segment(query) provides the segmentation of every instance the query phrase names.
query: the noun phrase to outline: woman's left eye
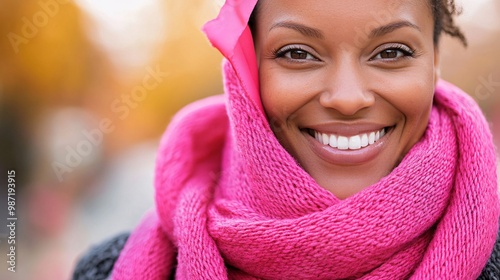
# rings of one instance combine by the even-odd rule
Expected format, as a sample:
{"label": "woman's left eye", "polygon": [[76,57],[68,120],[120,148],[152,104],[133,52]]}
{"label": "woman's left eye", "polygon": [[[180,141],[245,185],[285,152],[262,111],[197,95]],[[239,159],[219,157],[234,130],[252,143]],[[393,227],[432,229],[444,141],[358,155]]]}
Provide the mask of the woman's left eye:
{"label": "woman's left eye", "polygon": [[397,45],[399,46],[395,46],[387,48],[381,51],[373,57],[372,56],[371,60],[395,60],[399,59],[403,57],[413,57],[414,53],[414,51],[408,47],[404,45]]}
{"label": "woman's left eye", "polygon": [[300,60],[311,60],[316,58],[306,51],[298,49],[292,49],[283,54],[283,56],[291,59]]}
{"label": "woman's left eye", "polygon": [[290,61],[299,62],[315,60],[315,61],[318,60],[315,56],[308,51],[299,46],[288,46],[277,50],[273,52],[275,58],[284,58]]}

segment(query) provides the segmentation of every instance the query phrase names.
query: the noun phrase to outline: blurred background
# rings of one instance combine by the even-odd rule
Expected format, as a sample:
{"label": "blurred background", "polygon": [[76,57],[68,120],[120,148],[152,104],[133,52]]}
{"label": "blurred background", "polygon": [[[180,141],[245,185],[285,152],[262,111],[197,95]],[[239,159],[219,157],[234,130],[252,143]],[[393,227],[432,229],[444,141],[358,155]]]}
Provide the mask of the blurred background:
{"label": "blurred background", "polygon": [[[6,176],[7,170],[16,170],[17,258],[16,273],[8,272],[6,263],[8,228],[0,225],[0,279],[35,279],[48,280],[69,279],[77,258],[90,246],[124,231],[130,231],[153,204],[153,176],[155,156],[159,138],[175,112],[188,103],[206,96],[222,92],[220,68],[221,56],[212,48],[199,30],[204,22],[215,17],[223,1],[209,0],[120,0],[1,0],[0,8],[0,170],[4,177],[0,179],[0,221],[7,221]],[[500,0],[495,0],[463,1],[464,14],[458,19],[470,42],[467,50],[457,41],[444,37],[441,51],[442,77],[458,85],[472,95],[481,106],[490,122],[498,145],[500,141],[500,38]]]}

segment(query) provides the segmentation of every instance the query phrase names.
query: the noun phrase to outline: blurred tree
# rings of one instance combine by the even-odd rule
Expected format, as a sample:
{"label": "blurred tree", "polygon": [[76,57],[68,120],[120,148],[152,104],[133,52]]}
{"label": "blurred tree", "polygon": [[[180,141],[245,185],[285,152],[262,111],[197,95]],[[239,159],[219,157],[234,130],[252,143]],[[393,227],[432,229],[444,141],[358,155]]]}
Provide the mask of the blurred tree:
{"label": "blurred tree", "polygon": [[208,41],[200,30],[202,23],[216,15],[217,9],[214,1],[186,1],[166,0],[164,2],[167,34],[162,45],[158,46],[158,53],[156,57],[136,73],[136,77],[125,81],[119,91],[118,99],[130,95],[135,87],[141,85],[143,79],[148,73],[146,67],[159,70],[167,75],[157,86],[147,92],[147,97],[133,108],[129,108],[129,112],[123,120],[118,118],[116,112],[109,110],[114,100],[110,100],[104,109],[113,120],[116,125],[116,131],[109,135],[110,142],[114,143],[113,148],[121,150],[122,148],[146,139],[156,138],[161,135],[171,118],[180,108],[193,101],[209,95],[222,93],[221,62],[221,55],[211,47]]}
{"label": "blurred tree", "polygon": [[0,39],[0,115],[2,135],[0,143],[0,153],[3,165],[7,168],[19,168],[24,175],[19,178],[29,181],[28,169],[50,164],[50,162],[40,162],[33,148],[37,142],[36,127],[42,115],[54,108],[69,106],[81,106],[89,91],[113,80],[111,68],[103,54],[90,43],[83,29],[81,10],[70,1],[54,0],[39,1],[33,0],[16,1],[12,0],[3,0],[0,5]]}

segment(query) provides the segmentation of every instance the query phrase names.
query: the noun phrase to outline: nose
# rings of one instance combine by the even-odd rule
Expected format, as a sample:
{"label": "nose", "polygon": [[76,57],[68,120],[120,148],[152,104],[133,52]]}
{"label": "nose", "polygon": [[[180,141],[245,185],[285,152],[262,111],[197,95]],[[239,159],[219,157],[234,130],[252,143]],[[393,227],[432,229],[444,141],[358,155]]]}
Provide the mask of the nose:
{"label": "nose", "polygon": [[373,93],[368,90],[361,72],[361,66],[351,62],[350,65],[344,64],[331,71],[327,78],[326,87],[320,96],[319,101],[322,106],[333,109],[346,116],[353,116],[361,110],[369,107],[373,105],[375,101],[375,97]]}

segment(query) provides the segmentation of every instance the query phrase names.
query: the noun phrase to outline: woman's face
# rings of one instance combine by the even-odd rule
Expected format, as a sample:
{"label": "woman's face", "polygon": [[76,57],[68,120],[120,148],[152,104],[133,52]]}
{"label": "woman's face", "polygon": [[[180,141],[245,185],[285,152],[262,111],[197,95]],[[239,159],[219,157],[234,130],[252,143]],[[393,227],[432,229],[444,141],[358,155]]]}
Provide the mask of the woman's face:
{"label": "woman's face", "polygon": [[348,197],[377,182],[391,171],[423,134],[428,123],[437,73],[437,52],[433,42],[433,17],[427,0],[416,1],[412,0],[333,1],[328,0],[261,0],[256,19],[255,45],[258,61],[262,102],[274,133],[285,148],[320,185],[342,199]]}

